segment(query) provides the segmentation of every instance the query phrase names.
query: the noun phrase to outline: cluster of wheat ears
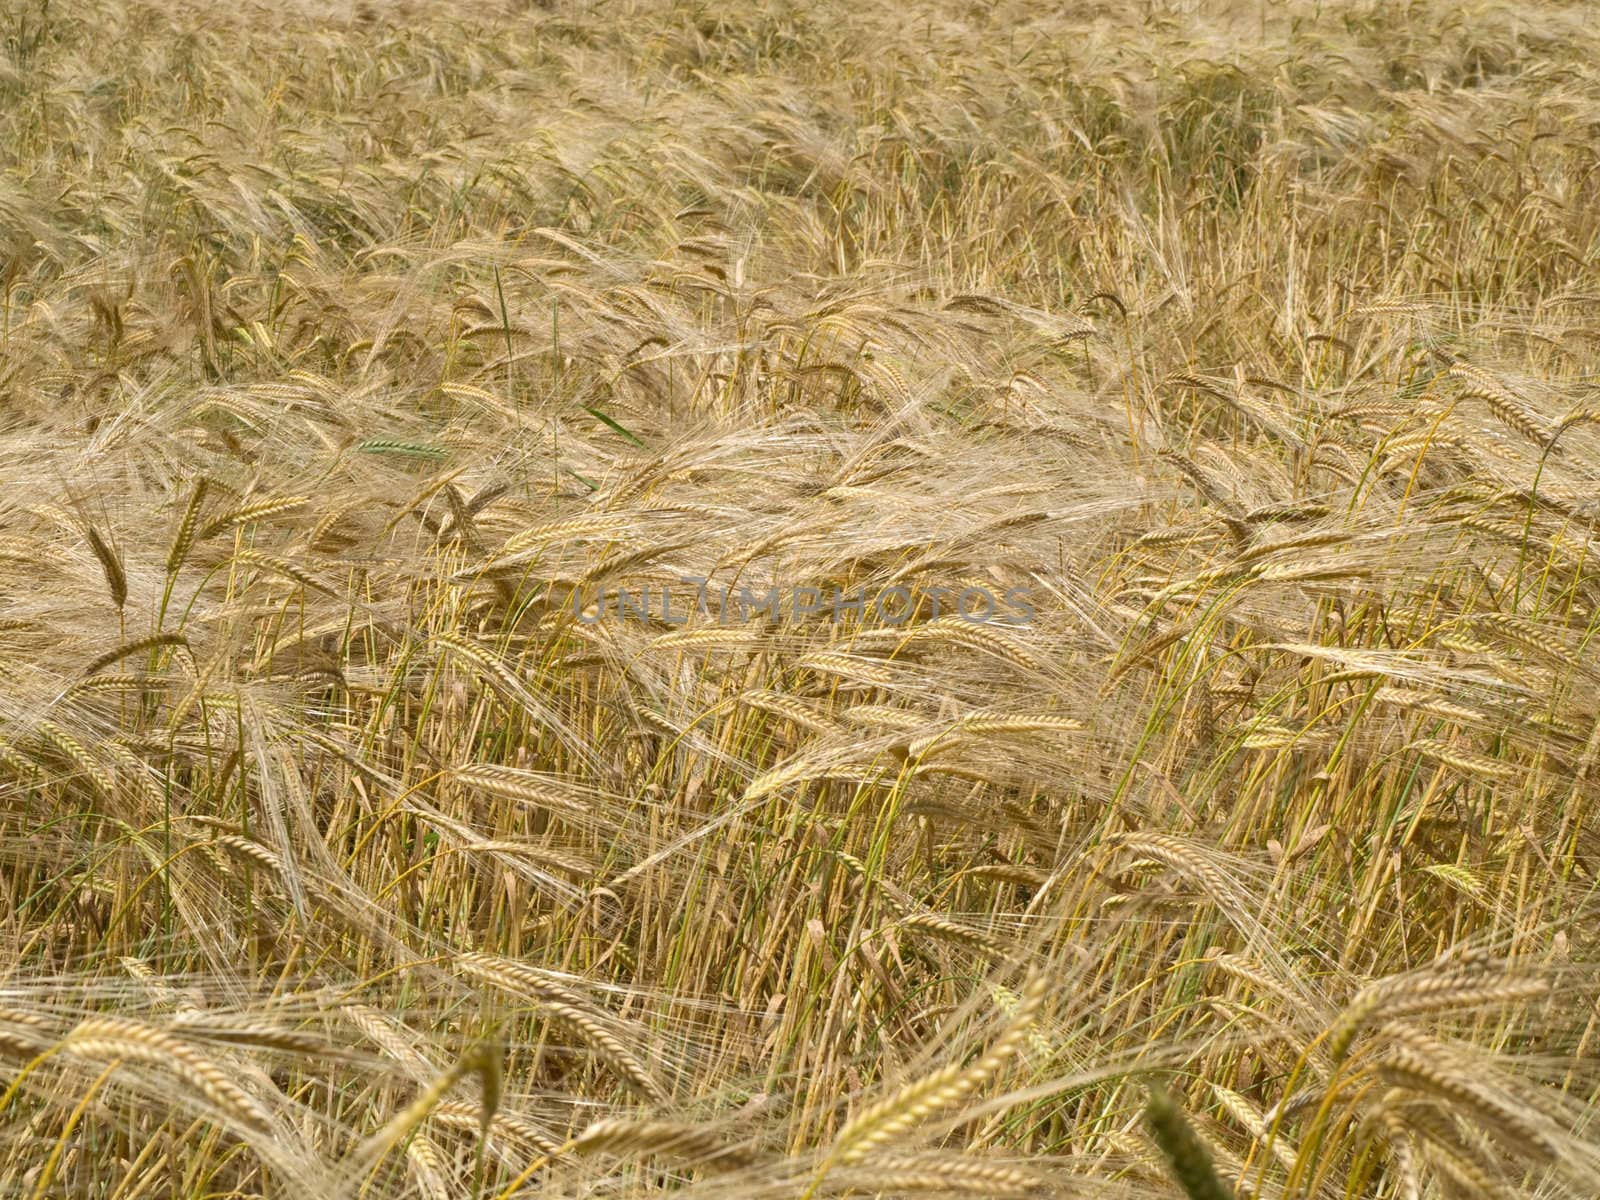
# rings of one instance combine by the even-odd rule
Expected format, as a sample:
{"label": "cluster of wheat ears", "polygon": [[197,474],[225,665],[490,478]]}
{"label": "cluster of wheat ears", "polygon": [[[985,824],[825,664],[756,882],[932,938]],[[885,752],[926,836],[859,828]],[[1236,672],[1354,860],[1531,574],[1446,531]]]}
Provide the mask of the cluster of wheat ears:
{"label": "cluster of wheat ears", "polygon": [[[1584,5],[1105,3],[612,0],[515,4],[0,0],[0,1196],[44,1198],[887,1197],[1591,1198],[1600,1192],[1600,651],[1600,35]],[[577,620],[584,597],[689,579],[720,587],[909,594],[901,623],[848,607],[806,618]],[[1028,590],[1031,621],[933,616],[935,589]]]}

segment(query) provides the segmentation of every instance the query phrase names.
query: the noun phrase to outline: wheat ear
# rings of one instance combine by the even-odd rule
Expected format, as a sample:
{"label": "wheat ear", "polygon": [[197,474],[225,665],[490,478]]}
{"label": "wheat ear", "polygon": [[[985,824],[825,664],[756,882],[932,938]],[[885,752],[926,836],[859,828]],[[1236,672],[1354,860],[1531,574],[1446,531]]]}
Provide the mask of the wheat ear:
{"label": "wheat ear", "polygon": [[1164,1091],[1157,1089],[1151,1092],[1146,1109],[1146,1117],[1151,1133],[1167,1162],[1169,1169],[1189,1200],[1233,1200],[1233,1194],[1217,1175],[1209,1149],[1192,1127],[1176,1102]]}
{"label": "wheat ear", "polygon": [[83,1021],[71,1031],[65,1043],[66,1048],[79,1057],[102,1060],[119,1058],[165,1066],[173,1069],[194,1085],[211,1104],[247,1128],[259,1132],[268,1128],[271,1119],[258,1102],[235,1083],[231,1075],[171,1034],[131,1020],[109,1017],[93,1017]]}
{"label": "wheat ear", "polygon": [[829,1153],[828,1163],[846,1164],[860,1161],[876,1148],[938,1110],[956,1104],[995,1075],[1019,1049],[1042,1004],[1049,980],[1041,974],[1033,976],[1023,987],[1021,999],[1004,1031],[979,1059],[966,1068],[956,1063],[914,1082],[887,1099],[864,1110],[842,1129]]}
{"label": "wheat ear", "polygon": [[128,596],[128,586],[126,574],[119,556],[94,528],[90,527],[86,532],[91,549],[101,566],[113,604],[120,610],[124,607]]}

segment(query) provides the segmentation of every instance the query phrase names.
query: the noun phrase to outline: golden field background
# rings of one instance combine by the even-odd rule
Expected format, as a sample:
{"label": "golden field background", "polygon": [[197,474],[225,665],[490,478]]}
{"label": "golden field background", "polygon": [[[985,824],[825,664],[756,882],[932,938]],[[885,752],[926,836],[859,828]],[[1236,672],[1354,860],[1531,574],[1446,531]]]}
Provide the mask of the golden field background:
{"label": "golden field background", "polygon": [[[1589,5],[855,4],[173,4],[4,0],[0,122],[0,1195],[28,1197],[1149,1197],[1591,1197],[1600,1191],[1597,1030],[1600,466],[1600,28]],[[571,599],[693,577],[730,587],[914,592],[910,620],[577,621]],[[933,618],[938,588],[1029,589],[1031,623]]]}

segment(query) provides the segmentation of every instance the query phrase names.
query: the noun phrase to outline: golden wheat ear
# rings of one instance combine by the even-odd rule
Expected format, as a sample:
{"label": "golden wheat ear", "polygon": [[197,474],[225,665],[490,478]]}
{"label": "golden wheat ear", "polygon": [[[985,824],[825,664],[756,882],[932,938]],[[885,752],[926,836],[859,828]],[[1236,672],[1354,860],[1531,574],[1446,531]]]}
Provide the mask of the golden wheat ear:
{"label": "golden wheat ear", "polygon": [[265,1132],[272,1122],[268,1111],[236,1082],[234,1076],[170,1033],[132,1020],[114,1017],[91,1017],[79,1023],[66,1038],[63,1046],[74,1056],[101,1061],[142,1062],[165,1067],[187,1082],[216,1109],[250,1132]]}

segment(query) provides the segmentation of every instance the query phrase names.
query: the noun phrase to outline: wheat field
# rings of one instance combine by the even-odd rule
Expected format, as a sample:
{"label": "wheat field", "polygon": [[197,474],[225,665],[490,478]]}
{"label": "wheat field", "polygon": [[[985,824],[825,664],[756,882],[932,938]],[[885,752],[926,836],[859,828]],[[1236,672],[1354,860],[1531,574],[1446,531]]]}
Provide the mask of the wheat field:
{"label": "wheat field", "polygon": [[0,1196],[92,1200],[977,1197],[1535,1200],[1600,1195],[1600,571],[1600,21],[1581,3],[1104,3],[612,0],[456,5],[443,0],[0,0]]}

